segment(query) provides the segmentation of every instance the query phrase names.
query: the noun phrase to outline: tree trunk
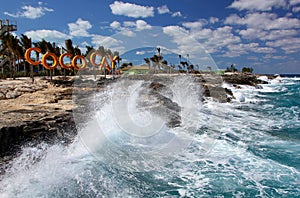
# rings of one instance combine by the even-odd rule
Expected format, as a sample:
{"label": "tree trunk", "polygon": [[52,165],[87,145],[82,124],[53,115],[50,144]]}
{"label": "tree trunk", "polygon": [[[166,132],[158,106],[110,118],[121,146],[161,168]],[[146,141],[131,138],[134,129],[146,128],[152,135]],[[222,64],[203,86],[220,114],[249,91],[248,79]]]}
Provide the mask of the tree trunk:
{"label": "tree trunk", "polygon": [[93,72],[95,81],[97,77],[96,71],[97,72],[95,69],[94,65],[93,68]]}
{"label": "tree trunk", "polygon": [[15,75],[16,77],[16,65],[15,61],[16,63],[15,58],[13,55],[13,79],[14,81],[16,79]]}
{"label": "tree trunk", "polygon": [[66,70],[67,69],[63,68],[64,77],[64,81],[66,81]]}
{"label": "tree trunk", "polygon": [[32,83],[34,83],[34,79],[33,70],[33,65],[30,64],[30,76],[32,80]]}

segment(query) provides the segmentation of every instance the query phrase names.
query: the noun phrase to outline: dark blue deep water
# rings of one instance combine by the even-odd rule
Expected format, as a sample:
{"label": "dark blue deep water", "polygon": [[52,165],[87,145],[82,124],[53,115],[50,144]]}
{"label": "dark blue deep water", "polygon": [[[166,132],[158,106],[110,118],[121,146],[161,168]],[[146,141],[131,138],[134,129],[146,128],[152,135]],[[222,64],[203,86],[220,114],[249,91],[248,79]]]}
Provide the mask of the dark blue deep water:
{"label": "dark blue deep water", "polygon": [[[146,139],[142,137],[131,140],[123,133],[115,132],[120,129],[113,122],[112,109],[102,104],[100,108],[95,110],[95,120],[102,124],[100,128],[104,131],[105,137],[98,141],[99,135],[89,139],[85,134],[96,134],[97,128],[92,121],[73,144],[68,146],[42,144],[37,147],[25,147],[18,157],[12,161],[0,181],[0,197],[300,197],[300,96],[300,78],[279,77],[258,89],[246,86],[238,88],[225,84],[224,86],[232,89],[235,98],[231,103],[223,104],[209,100],[203,102],[185,92],[187,83],[194,83],[186,79],[178,79],[183,81],[184,87],[170,85],[170,89],[176,93],[174,100],[184,107],[182,112],[183,122],[182,126],[175,129],[161,128],[163,134]],[[163,145],[170,150],[159,153],[161,150],[156,148],[156,142],[169,142],[176,135],[183,138],[188,144],[177,142],[171,148],[171,144]],[[151,120],[145,112],[137,115],[133,118],[147,125],[147,120]],[[132,105],[138,95],[132,94],[132,99],[128,100],[128,111],[135,112],[136,106]],[[129,86],[136,90],[140,89],[141,84],[136,83]],[[124,122],[121,126],[130,132],[130,125]],[[98,94],[95,99],[107,98],[102,94]],[[155,152],[144,152],[155,148]],[[123,103],[116,104],[120,109]],[[191,99],[185,103],[187,96]],[[145,154],[140,156],[139,150]],[[102,113],[106,118],[101,117]]]}

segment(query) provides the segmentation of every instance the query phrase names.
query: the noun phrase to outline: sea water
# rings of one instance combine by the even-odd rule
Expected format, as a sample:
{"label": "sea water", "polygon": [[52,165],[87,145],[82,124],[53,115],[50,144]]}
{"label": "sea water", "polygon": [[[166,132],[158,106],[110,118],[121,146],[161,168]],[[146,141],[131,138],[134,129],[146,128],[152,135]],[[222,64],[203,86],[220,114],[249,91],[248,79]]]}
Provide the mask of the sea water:
{"label": "sea water", "polygon": [[[73,143],[67,146],[42,144],[33,147],[29,146],[24,147],[19,155],[8,164],[5,174],[1,175],[0,186],[0,197],[300,197],[300,124],[299,119],[300,107],[299,102],[300,78],[285,78],[279,77],[273,80],[262,77],[270,82],[259,89],[247,86],[234,87],[224,82],[223,86],[232,89],[234,97],[232,103],[219,103],[209,99],[202,101],[199,96],[201,89],[186,88],[196,86],[191,78],[181,78],[167,86],[173,93],[171,99],[181,105],[181,113],[182,121],[181,126],[174,128],[167,128],[163,121],[150,111],[140,109],[136,103],[139,98],[139,91],[143,86],[143,81],[125,82],[111,86],[121,87],[126,84],[126,92],[117,92],[120,100],[109,101],[110,96],[114,96],[115,92],[97,93],[94,98],[100,105],[95,107],[94,115],[81,130]],[[116,111],[111,105],[122,109],[125,100],[128,115],[133,117],[125,122],[117,122],[120,117],[114,119]],[[155,133],[147,136],[146,130],[141,132],[133,131],[141,128],[158,127]]]}

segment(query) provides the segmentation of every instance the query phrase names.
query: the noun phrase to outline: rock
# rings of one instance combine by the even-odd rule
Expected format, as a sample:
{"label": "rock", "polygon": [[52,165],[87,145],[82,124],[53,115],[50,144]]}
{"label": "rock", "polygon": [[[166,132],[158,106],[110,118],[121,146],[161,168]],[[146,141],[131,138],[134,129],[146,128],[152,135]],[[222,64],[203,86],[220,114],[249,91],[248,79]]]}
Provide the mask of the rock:
{"label": "rock", "polygon": [[251,74],[235,73],[237,74],[226,75],[222,75],[223,80],[228,83],[233,84],[245,85],[256,86],[258,84],[267,84],[267,82],[263,81],[259,79],[258,79],[256,75]]}
{"label": "rock", "polygon": [[8,91],[6,94],[6,99],[12,99],[16,98],[21,95],[21,93],[17,91]]}
{"label": "rock", "polygon": [[181,113],[181,108],[177,103],[173,102],[170,98],[172,98],[172,92],[166,88],[166,86],[160,82],[156,81],[152,82],[147,82],[143,85],[144,89],[140,92],[141,96],[141,98],[148,98],[147,100],[143,100],[143,99],[138,102],[139,107],[141,107],[150,111],[154,114],[156,114],[162,118],[167,122],[167,126],[172,128],[180,126],[181,122],[180,111]]}
{"label": "rock", "polygon": [[6,99],[6,97],[4,93],[0,92],[0,100]]}
{"label": "rock", "polygon": [[4,86],[3,85],[0,89],[0,93],[1,91],[4,95],[5,94],[9,91],[8,87]]}
{"label": "rock", "polygon": [[31,93],[35,91],[35,90],[32,89],[27,87],[19,87],[21,88],[17,88],[13,91],[23,92],[26,93],[27,92]]}

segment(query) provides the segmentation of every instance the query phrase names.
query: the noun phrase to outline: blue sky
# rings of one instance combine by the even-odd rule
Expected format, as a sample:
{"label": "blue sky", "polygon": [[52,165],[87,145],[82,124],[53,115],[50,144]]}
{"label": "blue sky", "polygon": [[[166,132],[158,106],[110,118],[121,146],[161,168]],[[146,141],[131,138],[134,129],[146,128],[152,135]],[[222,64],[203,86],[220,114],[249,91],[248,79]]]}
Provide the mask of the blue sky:
{"label": "blue sky", "polygon": [[[65,39],[71,38],[74,45],[77,45],[84,50],[86,45],[98,47],[100,45],[118,50],[123,53],[141,47],[157,46],[168,49],[187,58],[185,54],[189,54],[191,61],[207,66],[225,68],[234,63],[239,69],[245,66],[254,68],[255,73],[300,73],[300,0],[204,0],[200,1],[184,0],[146,1],[139,0],[117,1],[82,0],[62,1],[44,0],[40,1],[28,0],[8,0],[0,2],[0,19],[7,19],[17,22],[18,28],[16,35],[26,34],[35,41],[43,39],[63,45]],[[143,59],[146,53],[139,49],[136,55]],[[149,39],[150,35],[155,35],[156,39]],[[207,63],[200,60],[210,59]],[[147,38],[142,36],[147,34]]]}

